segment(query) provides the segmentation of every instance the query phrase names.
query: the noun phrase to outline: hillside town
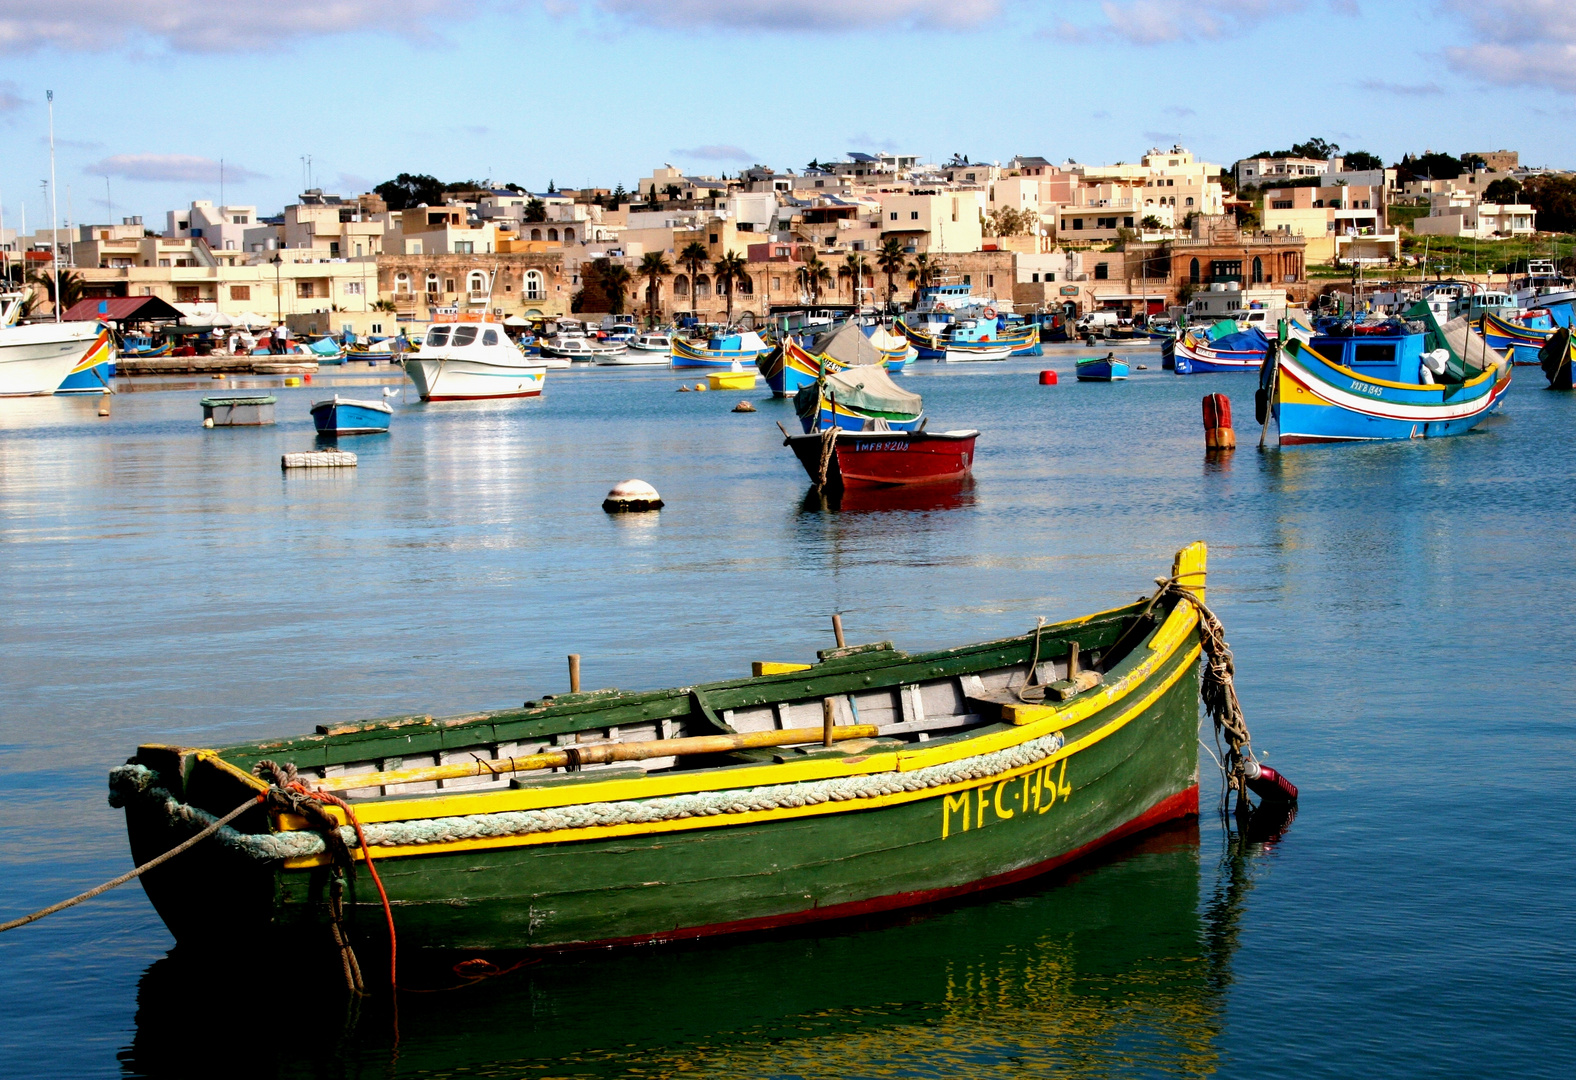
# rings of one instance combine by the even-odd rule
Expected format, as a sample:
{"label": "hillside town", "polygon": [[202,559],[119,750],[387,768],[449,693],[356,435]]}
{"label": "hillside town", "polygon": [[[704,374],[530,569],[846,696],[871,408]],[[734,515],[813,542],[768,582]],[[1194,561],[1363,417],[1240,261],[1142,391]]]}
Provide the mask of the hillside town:
{"label": "hillside town", "polygon": [[733,323],[807,305],[865,309],[909,305],[923,286],[951,280],[1016,312],[1116,312],[1126,318],[1160,313],[1212,284],[1274,294],[1281,302],[1305,303],[1355,270],[1416,267],[1418,259],[1404,251],[1404,236],[1488,239],[1535,236],[1540,222],[1526,192],[1569,177],[1522,165],[1515,150],[1423,155],[1387,167],[1371,153],[1348,154],[1317,138],[1286,151],[1260,153],[1227,166],[1200,160],[1184,146],[1149,149],[1134,161],[1098,166],[1028,155],[986,164],[959,154],[939,165],[901,154],[857,152],[781,172],[759,165],[730,176],[692,175],[666,164],[625,187],[528,191],[515,184],[448,182],[409,173],[354,196],[309,189],[281,211],[198,199],[152,223],[138,217],[23,234],[0,223],[0,268],[9,280],[37,283],[36,314],[51,310],[56,262],[66,307],[83,299],[156,297],[188,313],[252,314],[301,334],[388,335],[457,310],[536,320],[577,313],[635,313],[653,322]]}

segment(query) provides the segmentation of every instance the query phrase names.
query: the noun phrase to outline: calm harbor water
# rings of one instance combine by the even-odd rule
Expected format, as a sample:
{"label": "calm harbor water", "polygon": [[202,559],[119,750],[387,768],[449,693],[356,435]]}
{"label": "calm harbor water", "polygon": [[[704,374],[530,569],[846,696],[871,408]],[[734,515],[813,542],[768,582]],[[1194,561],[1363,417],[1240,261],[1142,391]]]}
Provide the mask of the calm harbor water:
{"label": "calm harbor water", "polygon": [[[564,654],[583,653],[587,686],[651,687],[724,677],[758,659],[805,660],[829,643],[828,615],[841,610],[852,638],[919,648],[957,644],[1116,604],[1146,591],[1186,541],[1211,543],[1211,602],[1226,623],[1254,744],[1303,789],[1300,815],[1275,844],[1240,843],[1209,814],[1015,893],[904,918],[760,940],[549,961],[456,993],[403,997],[397,1047],[380,1004],[347,1018],[332,991],[293,979],[290,955],[181,956],[136,885],[0,938],[0,1075],[78,1077],[119,1075],[752,1077],[1570,1075],[1576,1068],[1576,840],[1568,826],[1573,768],[1576,399],[1543,391],[1536,369],[1519,369],[1503,413],[1464,438],[1395,445],[1256,451],[1250,379],[1147,371],[1125,384],[1074,384],[1068,354],[990,366],[923,365],[904,377],[940,426],[982,429],[975,481],[959,490],[879,495],[822,506],[776,431],[792,410],[757,393],[678,394],[667,370],[551,372],[542,401],[397,406],[391,435],[351,440],[360,468],[281,473],[278,454],[314,445],[307,405],[336,381],[280,390],[276,428],[203,431],[197,402],[214,384],[176,382],[115,396],[109,420],[92,400],[0,401],[0,918],[38,908],[129,868],[122,818],[105,803],[104,774],[146,741],[217,745],[381,715],[501,707],[565,687]],[[1224,462],[1204,460],[1198,399],[1216,389],[1232,395],[1242,449]],[[598,505],[610,485],[631,476],[651,481],[669,503],[659,516],[607,517]],[[1038,387],[1033,370],[1059,368],[1062,386]],[[730,414],[741,395],[761,411]]]}

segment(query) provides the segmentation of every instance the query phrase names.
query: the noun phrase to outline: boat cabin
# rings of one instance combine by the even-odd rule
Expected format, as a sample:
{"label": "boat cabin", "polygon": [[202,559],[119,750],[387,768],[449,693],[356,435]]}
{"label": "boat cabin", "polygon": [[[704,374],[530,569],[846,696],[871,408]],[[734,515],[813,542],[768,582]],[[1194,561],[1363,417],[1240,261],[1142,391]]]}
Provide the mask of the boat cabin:
{"label": "boat cabin", "polygon": [[1396,319],[1380,324],[1349,325],[1315,333],[1309,347],[1330,363],[1341,365],[1365,377],[1415,385],[1439,380],[1422,376],[1424,335]]}
{"label": "boat cabin", "polygon": [[1499,291],[1485,291],[1459,296],[1451,301],[1447,317],[1452,319],[1463,316],[1474,322],[1480,320],[1484,314],[1491,312],[1502,318],[1508,318],[1516,314],[1520,306],[1512,295]]}

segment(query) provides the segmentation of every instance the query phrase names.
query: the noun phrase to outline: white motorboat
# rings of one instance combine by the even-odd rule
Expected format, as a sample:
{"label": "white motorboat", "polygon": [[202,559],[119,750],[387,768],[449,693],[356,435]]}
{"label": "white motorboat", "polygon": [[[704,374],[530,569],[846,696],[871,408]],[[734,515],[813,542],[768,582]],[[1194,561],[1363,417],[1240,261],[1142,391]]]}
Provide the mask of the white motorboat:
{"label": "white motorboat", "polygon": [[0,294],[0,396],[37,396],[54,394],[98,337],[99,325],[93,321],[59,322],[12,325],[18,317],[24,297],[22,293]]}
{"label": "white motorboat", "polygon": [[595,357],[594,363],[600,366],[669,366],[670,359],[667,354],[648,351],[638,351],[631,349],[600,354]]}
{"label": "white motorboat", "polygon": [[610,356],[622,353],[628,349],[626,345],[597,342],[582,336],[556,336],[544,342],[540,346],[543,356],[564,358],[572,361],[589,362],[596,361],[601,357]]}
{"label": "white motorboat", "polygon": [[1010,344],[996,347],[981,347],[975,346],[965,349],[948,347],[941,360],[949,363],[995,361],[1002,361],[1010,358],[1013,348]]}
{"label": "white motorboat", "polygon": [[630,348],[635,351],[667,354],[671,351],[671,339],[668,333],[664,331],[654,331],[638,335],[631,343]]}
{"label": "white motorboat", "polygon": [[539,396],[543,391],[546,369],[537,359],[525,356],[506,336],[501,322],[468,316],[450,316],[451,321],[433,323],[419,353],[406,355],[405,370],[415,384],[422,400],[433,401]]}

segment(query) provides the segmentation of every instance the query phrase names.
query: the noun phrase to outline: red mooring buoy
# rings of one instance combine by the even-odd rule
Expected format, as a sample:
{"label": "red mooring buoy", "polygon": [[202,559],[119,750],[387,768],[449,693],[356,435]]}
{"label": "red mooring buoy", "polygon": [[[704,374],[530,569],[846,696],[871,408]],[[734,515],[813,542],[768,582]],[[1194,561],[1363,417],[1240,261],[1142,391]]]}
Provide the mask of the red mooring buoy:
{"label": "red mooring buoy", "polygon": [[1058,385],[1058,374],[1053,370],[1042,370],[1039,375],[1039,381],[1040,385]]}
{"label": "red mooring buoy", "polygon": [[1230,401],[1226,395],[1219,393],[1212,393],[1203,398],[1202,406],[1206,449],[1236,449],[1236,440],[1232,425]]}
{"label": "red mooring buoy", "polygon": [[1275,770],[1249,758],[1244,764],[1245,779],[1249,788],[1266,801],[1294,803],[1298,800],[1298,788]]}

